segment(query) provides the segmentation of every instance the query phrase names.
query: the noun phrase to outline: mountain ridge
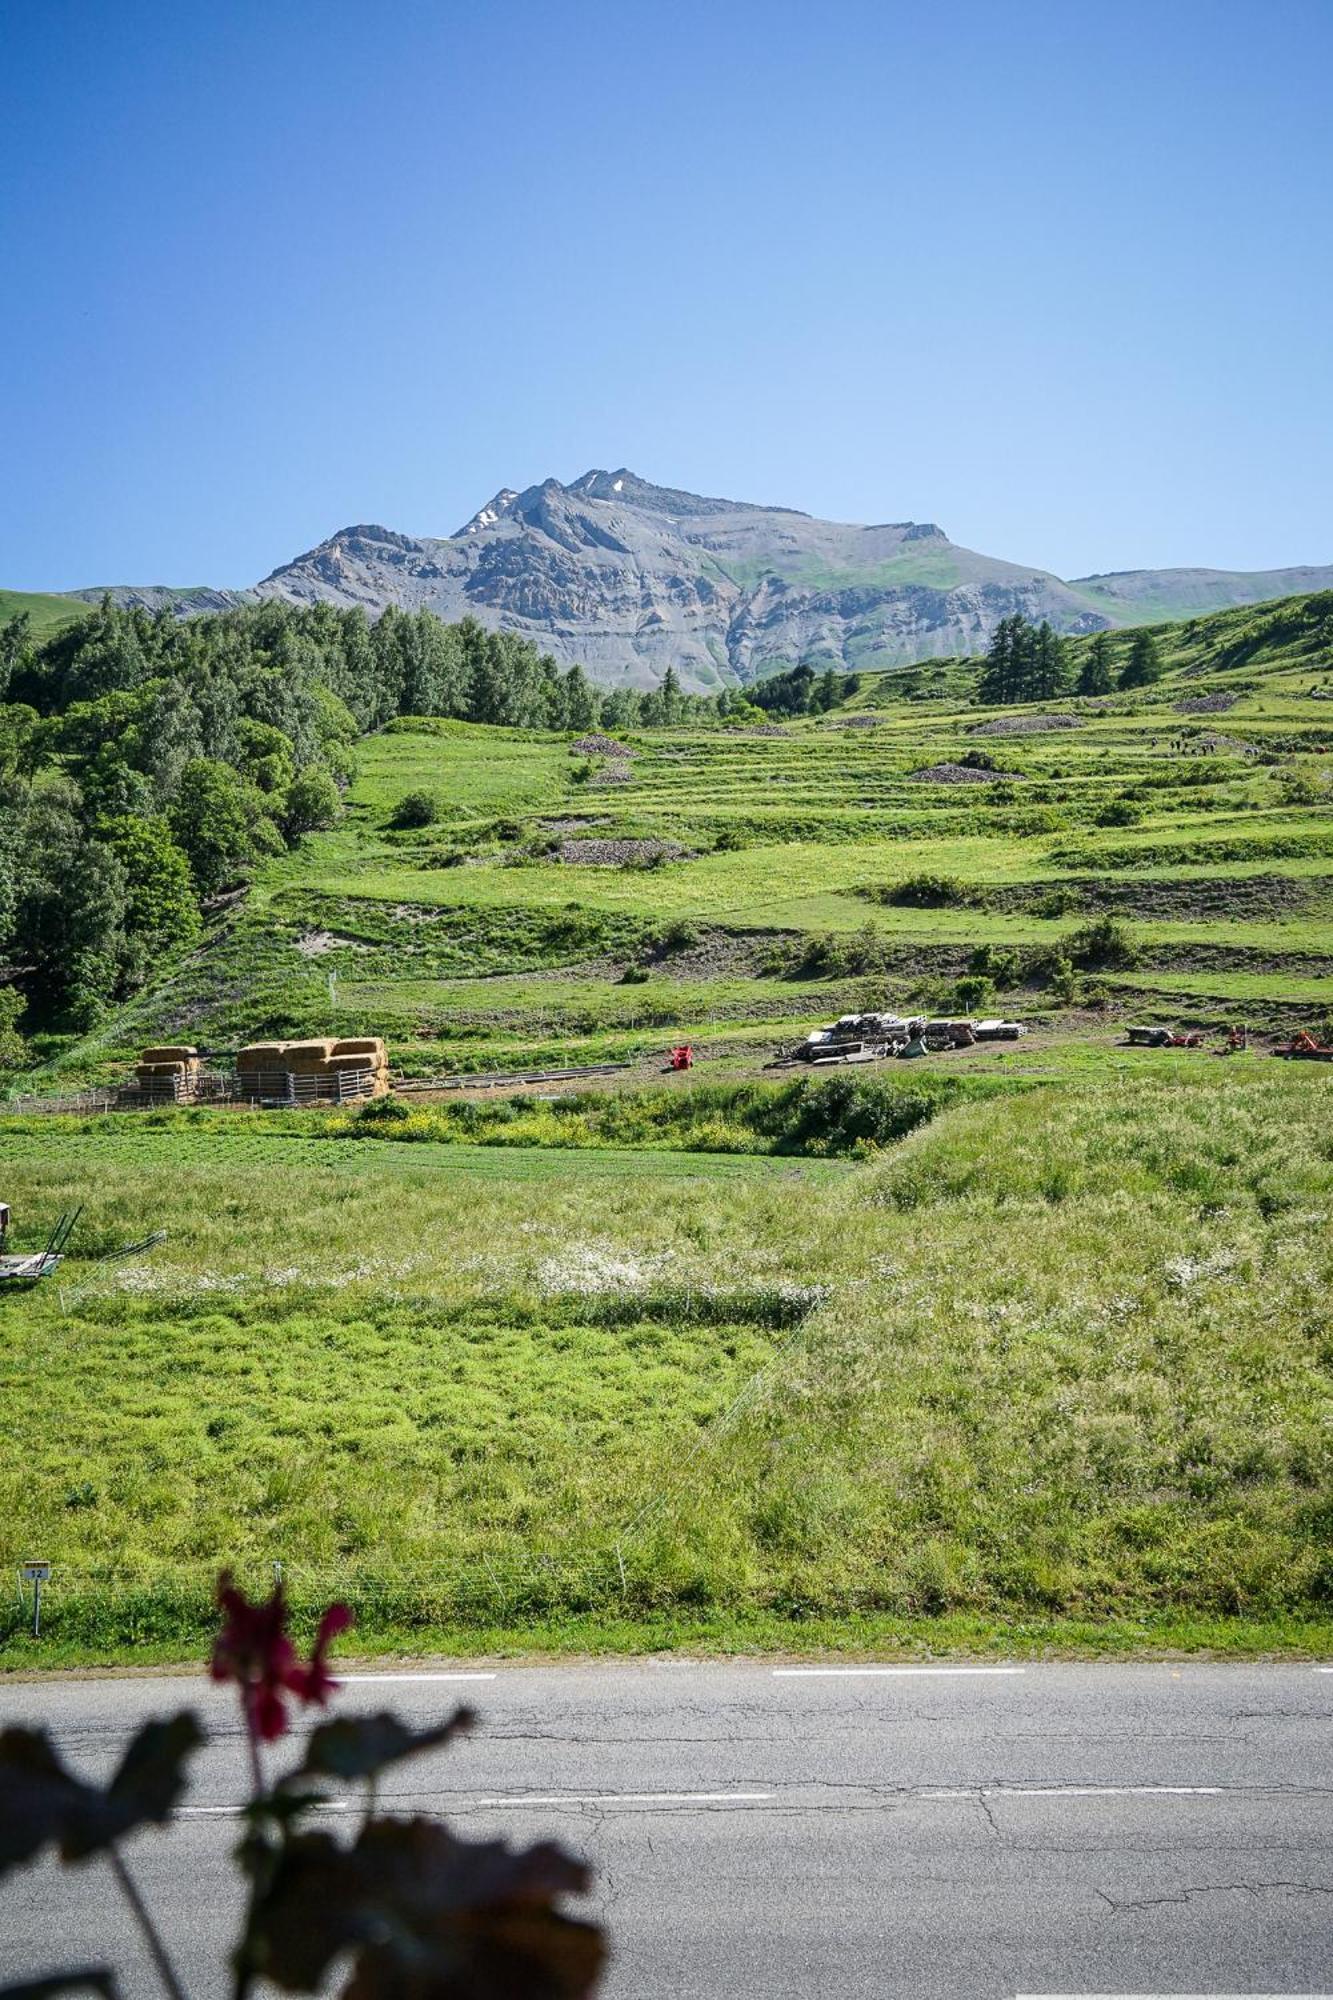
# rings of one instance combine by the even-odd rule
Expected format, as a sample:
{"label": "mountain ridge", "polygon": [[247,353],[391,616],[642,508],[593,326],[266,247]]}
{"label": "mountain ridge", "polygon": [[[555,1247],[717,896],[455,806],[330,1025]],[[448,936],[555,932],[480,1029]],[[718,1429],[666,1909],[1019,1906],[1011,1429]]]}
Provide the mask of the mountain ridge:
{"label": "mountain ridge", "polygon": [[[1189,569],[1105,572],[1065,581],[1050,571],[964,549],[933,522],[837,523],[774,504],[737,501],[655,484],[623,466],[591,469],[566,485],[552,477],[520,490],[503,486],[451,536],[413,536],[379,523],[350,524],[272,571],[247,592],[118,587],[113,599],[186,614],[269,598],[361,608],[374,617],[391,605],[518,632],[566,665],[579,661],[601,684],[651,686],[672,666],[686,687],[706,690],[747,683],[799,662],[845,670],[905,666],[923,659],[983,651],[999,619],[1016,611],[1072,634],[1173,618],[1333,586],[1333,565],[1250,572]],[[68,594],[90,602],[103,593],[87,590]]]}

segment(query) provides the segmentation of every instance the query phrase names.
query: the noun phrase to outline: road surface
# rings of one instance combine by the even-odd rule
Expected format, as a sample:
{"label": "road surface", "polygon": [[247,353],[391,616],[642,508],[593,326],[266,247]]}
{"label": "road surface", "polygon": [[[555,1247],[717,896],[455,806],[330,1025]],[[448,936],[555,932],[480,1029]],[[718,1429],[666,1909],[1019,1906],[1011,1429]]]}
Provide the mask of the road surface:
{"label": "road surface", "polygon": [[[1308,1666],[1039,1665],[1021,1669],[858,1670],[675,1662],[477,1668],[477,1677],[369,1673],[347,1679],[337,1708],[393,1708],[420,1725],[467,1699],[483,1716],[475,1738],[393,1773],[381,1798],[386,1809],[446,1815],[461,1828],[525,1840],[552,1833],[590,1859],[615,1956],[605,1990],[612,2000],[844,2000],[1052,1994],[1333,1994],[1333,1673]],[[128,1850],[147,1898],[175,1943],[193,2000],[224,1992],[221,1964],[237,1906],[226,1863],[246,1782],[243,1743],[230,1690],[184,1678],[9,1681],[0,1688],[0,1720],[45,1722],[77,1768],[104,1776],[128,1730],[146,1716],[193,1704],[209,1727],[181,1828],[137,1836]],[[46,1863],[0,1883],[0,1950],[8,1978],[80,1959],[114,1957],[130,2000],[157,1990],[105,1862],[60,1874]]]}

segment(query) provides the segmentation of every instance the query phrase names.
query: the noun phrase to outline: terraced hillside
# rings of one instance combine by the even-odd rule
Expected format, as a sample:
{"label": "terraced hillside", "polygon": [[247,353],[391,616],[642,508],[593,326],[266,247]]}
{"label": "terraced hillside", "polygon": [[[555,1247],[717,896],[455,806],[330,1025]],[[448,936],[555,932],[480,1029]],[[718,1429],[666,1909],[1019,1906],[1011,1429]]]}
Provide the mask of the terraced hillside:
{"label": "terraced hillside", "polygon": [[[643,733],[617,755],[582,753],[565,736],[405,718],[363,742],[345,819],[262,871],[250,897],[178,971],[61,1059],[60,1073],[106,1077],[140,1040],[185,1035],[223,1048],[253,1034],[385,1032],[400,1068],[417,1074],[538,1062],[649,1058],[681,1035],[729,1070],[754,1066],[795,1033],[852,1004],[958,1005],[957,980],[990,980],[972,994],[1042,1022],[1057,1062],[1110,1040],[1123,1013],[1278,1029],[1333,1014],[1333,667],[1329,599],[1313,599],[1161,629],[1166,676],[1146,690],[1058,703],[1058,712],[977,709],[966,698],[976,669],[961,663],[865,680],[854,703],[815,721]],[[417,832],[393,828],[400,799],[423,789],[439,800],[437,823]]]}

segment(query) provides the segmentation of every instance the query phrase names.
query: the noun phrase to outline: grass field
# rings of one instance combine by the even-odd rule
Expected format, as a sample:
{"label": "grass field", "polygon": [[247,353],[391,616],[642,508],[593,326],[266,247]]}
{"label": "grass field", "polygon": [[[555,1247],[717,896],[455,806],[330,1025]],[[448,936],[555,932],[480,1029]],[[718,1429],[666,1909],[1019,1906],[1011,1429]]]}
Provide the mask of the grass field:
{"label": "grass field", "polygon": [[[11,1564],[40,1551],[55,1563],[44,1659],[179,1655],[206,1626],[209,1576],[226,1559],[259,1581],[280,1561],[302,1606],[347,1591],[369,1648],[709,1644],[1314,1650],[1333,1641],[1333,1394],[1326,1302],[1333,1270],[1333,1077],[1270,1060],[1266,1041],[1333,1014],[1333,717],[1328,620],[1295,600],[1162,630],[1167,678],[1135,695],[1057,704],[1077,728],[995,735],[959,661],[867,678],[849,710],[766,734],[692,728],[637,737],[626,775],[553,736],[409,719],[364,742],[343,820],[266,867],[198,948],[85,1038],[47,1037],[24,1091],[117,1079],[143,1042],[187,1037],[218,1053],[267,1034],[384,1032],[400,1076],[443,1075],[598,1060],[632,1065],[574,1098],[553,1087],[504,1101],[403,1097],[403,1115],[198,1113],[0,1119],[1,1191],[34,1248],[61,1207],[86,1207],[61,1281],[0,1301],[0,1545]],[[1022,1013],[1033,1034],[812,1092],[763,1064],[812,1025],[864,1005],[953,1009],[969,977],[982,1007]],[[1256,1029],[1248,1056],[1123,1047],[1130,1018]],[[435,826],[395,832],[398,799],[423,788],[440,800]],[[971,784],[918,775],[982,749],[999,775]],[[0,1622],[6,1663],[31,1659],[16,1606]],[[700,1053],[692,1074],[663,1077],[664,1050],[686,1038]],[[146,1257],[95,1261],[158,1226],[169,1240]],[[1099,959],[1088,926],[1111,917],[1114,949]]]}
{"label": "grass field", "polygon": [[[279,1560],[304,1603],[336,1587],[357,1601],[364,1643],[415,1647],[534,1620],[546,1643],[593,1643],[598,1616],[625,1641],[696,1620],[714,1641],[897,1620],[914,1643],[939,1619],[1042,1630],[1046,1643],[1117,1620],[1203,1630],[1309,1646],[1333,1597],[1327,1511],[1333,1463],[1333,1355],[1323,1303],[1333,1274],[1333,1083],[1322,1073],[1255,1064],[1091,1088],[1059,1084],[960,1103],[860,1165],[750,1156],[366,1142],[251,1116],[15,1122],[0,1135],[9,1197],[33,1221],[85,1201],[76,1257],[39,1292],[0,1301],[8,1449],[0,1496],[11,1556],[39,1547],[58,1566],[47,1609],[50,1647],[100,1657],[140,1640],[178,1649],[203,1627],[211,1569],[229,1558],[256,1576]],[[93,1260],[158,1224],[167,1244],[121,1264]],[[29,1658],[12,1612],[6,1658]]]}

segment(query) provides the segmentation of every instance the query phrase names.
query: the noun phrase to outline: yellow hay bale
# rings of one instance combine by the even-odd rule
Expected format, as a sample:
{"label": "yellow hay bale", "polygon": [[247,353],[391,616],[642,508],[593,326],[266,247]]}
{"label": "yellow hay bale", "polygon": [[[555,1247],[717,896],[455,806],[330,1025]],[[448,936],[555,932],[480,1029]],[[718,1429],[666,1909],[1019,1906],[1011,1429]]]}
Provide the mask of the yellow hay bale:
{"label": "yellow hay bale", "polygon": [[142,1050],[139,1060],[141,1065],[183,1061],[198,1062],[198,1050],[195,1046],[181,1045],[146,1048]]}
{"label": "yellow hay bale", "polygon": [[385,1058],[386,1053],[383,1039],[375,1037],[365,1038],[345,1038],[336,1041],[331,1052],[333,1056],[356,1055],[377,1055]]}
{"label": "yellow hay bale", "polygon": [[288,1058],[317,1056],[324,1059],[334,1050],[335,1038],[311,1038],[288,1042],[285,1046],[285,1052]]}
{"label": "yellow hay bale", "polygon": [[196,1073],[199,1065],[181,1060],[161,1060],[163,1061],[141,1062],[136,1066],[136,1074],[142,1079],[173,1076],[191,1076]]}
{"label": "yellow hay bale", "polygon": [[248,1045],[240,1050],[237,1057],[237,1068],[262,1069],[282,1067],[287,1045],[284,1041]]}
{"label": "yellow hay bale", "polygon": [[364,1054],[349,1053],[332,1055],[327,1061],[326,1073],[335,1074],[347,1074],[359,1072],[370,1074],[382,1074],[385,1065]]}

